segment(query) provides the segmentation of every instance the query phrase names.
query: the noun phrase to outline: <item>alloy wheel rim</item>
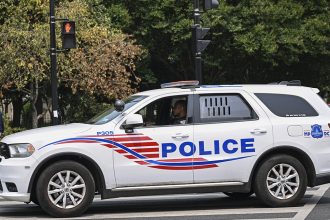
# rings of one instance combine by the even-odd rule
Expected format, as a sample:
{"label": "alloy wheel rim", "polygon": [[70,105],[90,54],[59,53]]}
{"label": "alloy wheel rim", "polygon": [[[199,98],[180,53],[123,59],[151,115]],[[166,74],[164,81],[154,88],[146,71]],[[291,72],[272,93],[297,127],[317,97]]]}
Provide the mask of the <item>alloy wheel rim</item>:
{"label": "alloy wheel rim", "polygon": [[276,165],[269,171],[267,176],[266,183],[268,190],[271,194],[273,196],[278,199],[283,200],[288,199],[295,195],[297,192],[300,185],[300,180],[299,175],[296,169],[292,166],[288,164],[281,163]]}
{"label": "alloy wheel rim", "polygon": [[64,170],[57,173],[51,178],[48,184],[47,190],[48,196],[50,200],[53,204],[59,208],[64,209],[69,209],[73,208],[77,206],[81,203],[85,196],[86,192],[86,185],[84,179],[77,173],[73,171],[68,170]]}

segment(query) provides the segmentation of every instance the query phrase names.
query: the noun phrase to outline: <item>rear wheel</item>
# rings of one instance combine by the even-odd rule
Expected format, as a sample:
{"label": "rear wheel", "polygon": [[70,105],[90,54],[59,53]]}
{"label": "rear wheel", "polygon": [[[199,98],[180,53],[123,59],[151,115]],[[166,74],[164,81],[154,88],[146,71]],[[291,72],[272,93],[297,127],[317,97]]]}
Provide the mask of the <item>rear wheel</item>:
{"label": "rear wheel", "polygon": [[307,176],[306,171],[304,167],[300,162],[300,161],[293,157],[288,155],[275,155],[265,160],[259,168],[256,174],[254,181],[254,190],[257,196],[262,202],[271,207],[290,206],[294,205],[302,198],[305,193],[307,186]]}
{"label": "rear wheel", "polygon": [[85,212],[93,200],[95,193],[95,185],[93,177],[86,167],[76,162],[70,161],[61,161],[47,167],[38,178],[36,193],[37,191],[37,200],[44,211],[53,216],[58,217],[69,217],[78,216]]}

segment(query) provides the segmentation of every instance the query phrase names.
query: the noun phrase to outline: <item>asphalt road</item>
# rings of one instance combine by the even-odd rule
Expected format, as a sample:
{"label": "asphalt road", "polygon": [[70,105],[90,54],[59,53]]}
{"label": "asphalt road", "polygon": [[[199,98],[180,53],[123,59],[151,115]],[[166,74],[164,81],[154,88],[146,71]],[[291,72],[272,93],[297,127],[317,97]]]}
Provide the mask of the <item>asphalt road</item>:
{"label": "asphalt road", "polygon": [[[286,219],[299,220],[305,219],[312,220],[330,220],[330,184],[314,188],[309,188],[301,202],[296,207],[276,208],[269,208],[264,206],[253,196],[246,199],[236,200],[228,197],[221,193],[211,194],[198,194],[146,197],[124,198],[104,200],[95,199],[94,203],[82,217],[74,219],[99,219],[103,220],[110,219],[130,219],[145,219],[149,220],[153,219],[160,220],[213,220],[252,219],[275,219],[288,220]],[[38,206],[32,204],[27,204],[7,201],[0,199],[0,219],[50,219]]]}

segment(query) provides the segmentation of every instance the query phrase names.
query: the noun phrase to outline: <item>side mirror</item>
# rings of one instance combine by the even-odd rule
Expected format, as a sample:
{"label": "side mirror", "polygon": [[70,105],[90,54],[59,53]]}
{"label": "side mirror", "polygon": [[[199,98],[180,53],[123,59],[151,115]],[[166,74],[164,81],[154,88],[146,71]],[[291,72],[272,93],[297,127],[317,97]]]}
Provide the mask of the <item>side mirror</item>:
{"label": "side mirror", "polygon": [[114,106],[115,110],[119,112],[122,112],[124,110],[125,104],[122,100],[116,100]]}
{"label": "side mirror", "polygon": [[130,114],[126,120],[126,123],[123,125],[122,125],[124,129],[132,129],[136,127],[142,126],[143,124],[143,119],[142,115],[138,114],[132,114],[131,116]]}

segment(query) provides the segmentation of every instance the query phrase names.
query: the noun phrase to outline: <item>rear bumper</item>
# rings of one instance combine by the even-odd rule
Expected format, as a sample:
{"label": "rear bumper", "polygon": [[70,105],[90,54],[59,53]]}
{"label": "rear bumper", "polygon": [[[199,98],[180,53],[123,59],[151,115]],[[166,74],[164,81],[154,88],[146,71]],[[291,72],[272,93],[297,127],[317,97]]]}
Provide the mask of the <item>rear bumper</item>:
{"label": "rear bumper", "polygon": [[314,186],[316,186],[324,184],[330,183],[330,173],[323,173],[321,174],[317,174],[315,179],[315,183]]}

